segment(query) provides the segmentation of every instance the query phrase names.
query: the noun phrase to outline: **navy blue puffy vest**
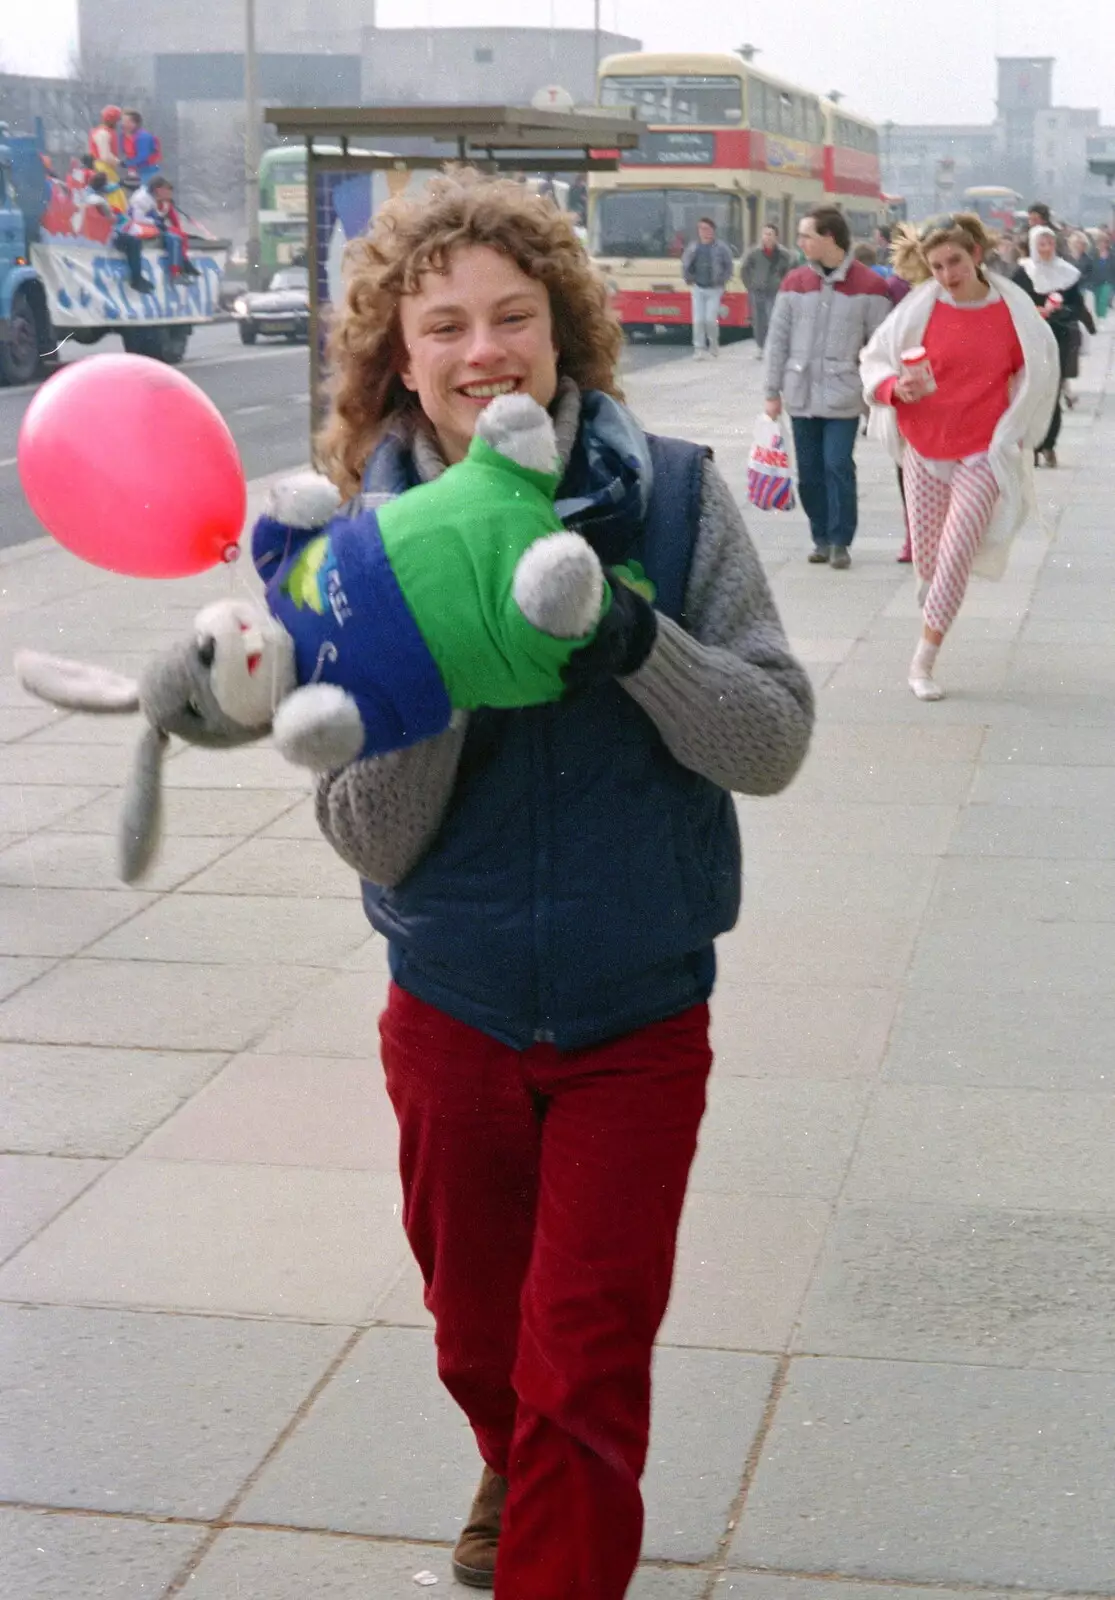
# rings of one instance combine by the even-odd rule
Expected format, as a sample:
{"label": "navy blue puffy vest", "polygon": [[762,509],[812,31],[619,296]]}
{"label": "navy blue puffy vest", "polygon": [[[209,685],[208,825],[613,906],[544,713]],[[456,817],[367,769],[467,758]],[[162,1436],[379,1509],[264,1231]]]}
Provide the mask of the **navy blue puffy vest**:
{"label": "navy blue puffy vest", "polygon": [[[734,924],[739,910],[741,865],[738,829],[731,795],[673,760],[651,720],[616,683],[550,706],[509,712],[485,711],[472,714],[449,811],[430,850],[401,884],[391,890],[364,883],[364,904],[371,923],[388,939],[394,980],[416,997],[518,1049],[543,1040],[569,1050],[634,1030],[707,999],[716,974],[712,940]],[[680,623],[699,515],[703,449],[683,441],[650,437],[654,488],[645,524],[626,554],[640,560],[656,588],[656,609]]]}

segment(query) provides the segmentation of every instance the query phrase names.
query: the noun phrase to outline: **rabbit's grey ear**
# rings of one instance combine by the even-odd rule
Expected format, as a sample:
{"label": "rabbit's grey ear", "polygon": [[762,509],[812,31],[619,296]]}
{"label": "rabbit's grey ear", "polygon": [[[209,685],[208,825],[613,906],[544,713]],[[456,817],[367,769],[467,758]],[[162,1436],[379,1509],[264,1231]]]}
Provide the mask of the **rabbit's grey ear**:
{"label": "rabbit's grey ear", "polygon": [[129,884],[142,877],[153,863],[161,840],[162,824],[162,761],[169,738],[156,727],[148,726],[139,740],[125,794],[118,841],[120,878]]}
{"label": "rabbit's grey ear", "polygon": [[136,681],[99,666],[56,657],[32,650],[21,650],[15,653],[14,666],[17,677],[24,688],[46,702],[64,709],[98,712],[133,712],[139,708],[139,689]]}

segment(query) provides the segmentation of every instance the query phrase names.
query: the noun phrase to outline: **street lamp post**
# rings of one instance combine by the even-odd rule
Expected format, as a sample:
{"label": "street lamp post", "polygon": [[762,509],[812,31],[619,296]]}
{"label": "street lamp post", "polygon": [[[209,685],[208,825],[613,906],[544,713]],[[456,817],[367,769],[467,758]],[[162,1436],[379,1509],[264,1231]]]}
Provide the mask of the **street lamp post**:
{"label": "street lamp post", "polygon": [[595,100],[597,91],[596,86],[598,81],[600,60],[601,4],[601,0],[594,0],[593,48],[594,52],[593,81],[593,99]]}
{"label": "street lamp post", "polygon": [[249,289],[259,289],[260,267],[259,171],[260,159],[260,145],[258,67],[256,51],[255,0],[244,0],[245,14],[244,87],[245,111],[244,161],[247,234],[247,280]]}

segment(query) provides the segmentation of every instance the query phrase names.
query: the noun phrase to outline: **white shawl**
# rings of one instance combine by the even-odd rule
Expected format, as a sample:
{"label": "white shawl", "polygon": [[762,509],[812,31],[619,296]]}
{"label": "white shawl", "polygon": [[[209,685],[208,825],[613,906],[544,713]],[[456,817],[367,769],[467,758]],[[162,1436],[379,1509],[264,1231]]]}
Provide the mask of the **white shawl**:
{"label": "white shawl", "polygon": [[[996,287],[1009,310],[1022,349],[1025,367],[1011,381],[1010,403],[996,427],[989,449],[989,462],[1001,493],[995,513],[977,554],[974,570],[986,577],[1000,578],[1005,570],[1012,538],[1031,516],[1038,518],[1033,469],[1033,453],[1047,433],[1061,379],[1057,344],[1053,334],[1025,291],[1005,278],[996,277]],[[929,318],[941,292],[933,280],[911,291],[880,326],[859,356],[864,392],[869,401],[885,378],[902,374],[901,353],[922,343]],[[894,460],[901,464],[905,448],[894,406],[871,404],[870,435],[884,443]]]}
{"label": "white shawl", "polygon": [[1041,258],[1037,251],[1037,240],[1042,237],[1048,237],[1056,243],[1056,235],[1052,228],[1035,225],[1029,232],[1029,255],[1020,264],[1032,283],[1035,293],[1044,295],[1069,289],[1079,281],[1081,274],[1078,268],[1068,261],[1056,255],[1047,260]]}

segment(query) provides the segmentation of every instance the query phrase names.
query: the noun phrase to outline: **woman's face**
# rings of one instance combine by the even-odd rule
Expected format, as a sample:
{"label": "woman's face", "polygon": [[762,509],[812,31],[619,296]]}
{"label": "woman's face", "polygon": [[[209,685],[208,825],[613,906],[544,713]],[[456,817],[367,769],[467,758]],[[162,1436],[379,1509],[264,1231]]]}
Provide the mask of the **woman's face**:
{"label": "woman's face", "polygon": [[498,393],[524,392],[545,407],[552,403],[557,387],[557,360],[548,292],[543,284],[527,276],[512,259],[487,246],[469,245],[452,252],[445,273],[426,272],[417,291],[400,299],[399,320],[405,355],[400,375],[406,387],[416,394],[449,463],[464,458],[481,411]]}
{"label": "woman's face", "polygon": [[1055,257],[1056,251],[1056,240],[1047,234],[1041,234],[1037,240],[1037,255],[1040,260],[1049,261]]}
{"label": "woman's face", "polygon": [[957,244],[946,242],[935,247],[928,254],[927,259],[935,279],[954,297],[975,285],[979,280],[977,268],[983,254],[978,246],[971,253]]}

